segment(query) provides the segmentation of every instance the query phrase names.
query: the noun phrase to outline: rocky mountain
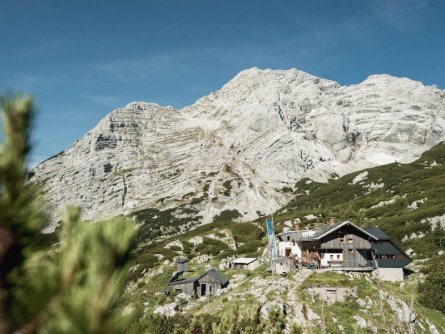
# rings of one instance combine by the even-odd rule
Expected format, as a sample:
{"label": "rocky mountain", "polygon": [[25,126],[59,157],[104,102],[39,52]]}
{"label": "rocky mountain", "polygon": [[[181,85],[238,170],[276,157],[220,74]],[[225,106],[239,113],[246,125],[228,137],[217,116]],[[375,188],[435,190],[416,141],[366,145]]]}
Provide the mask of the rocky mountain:
{"label": "rocky mountain", "polygon": [[404,78],[398,78],[387,75],[372,75],[358,85],[342,86],[333,81],[319,78],[298,70],[262,70],[253,68],[241,72],[219,90],[180,110],[149,103],[136,102],[111,112],[93,129],[68,149],[36,166],[30,173],[30,181],[42,186],[46,194],[53,223],[48,231],[54,228],[61,210],[66,204],[75,204],[84,208],[84,219],[90,219],[129,213],[146,208],[175,209],[174,215],[179,217],[198,216],[202,222],[210,222],[214,216],[224,210],[235,209],[247,220],[272,212],[284,205],[293,197],[292,191],[298,181],[305,177],[324,182],[330,177],[389,162],[410,162],[419,157],[422,152],[445,139],[445,91]]}

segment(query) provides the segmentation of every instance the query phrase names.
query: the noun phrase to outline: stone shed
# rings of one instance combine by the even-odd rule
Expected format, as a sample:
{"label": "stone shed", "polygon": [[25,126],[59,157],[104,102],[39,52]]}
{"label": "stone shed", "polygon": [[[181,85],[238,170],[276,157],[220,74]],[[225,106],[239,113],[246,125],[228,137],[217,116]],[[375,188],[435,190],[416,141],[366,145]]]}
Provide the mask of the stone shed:
{"label": "stone shed", "polygon": [[259,266],[260,266],[260,262],[258,258],[240,258],[233,260],[231,263],[231,268],[238,269],[254,270],[255,269]]}

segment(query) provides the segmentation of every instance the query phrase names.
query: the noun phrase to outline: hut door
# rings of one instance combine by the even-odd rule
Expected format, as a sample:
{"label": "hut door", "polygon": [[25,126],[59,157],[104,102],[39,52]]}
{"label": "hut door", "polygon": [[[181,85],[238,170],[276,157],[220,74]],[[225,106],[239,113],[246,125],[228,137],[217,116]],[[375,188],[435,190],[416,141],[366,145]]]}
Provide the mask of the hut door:
{"label": "hut door", "polygon": [[205,296],[207,291],[206,291],[207,289],[206,284],[201,284],[201,296]]}

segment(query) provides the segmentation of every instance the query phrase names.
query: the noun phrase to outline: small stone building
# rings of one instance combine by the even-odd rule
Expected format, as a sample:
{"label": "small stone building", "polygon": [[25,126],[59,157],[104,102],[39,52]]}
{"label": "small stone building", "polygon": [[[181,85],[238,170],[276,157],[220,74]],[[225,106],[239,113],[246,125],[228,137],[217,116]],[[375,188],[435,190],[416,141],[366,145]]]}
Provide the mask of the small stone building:
{"label": "small stone building", "polygon": [[201,275],[193,278],[181,279],[183,272],[176,272],[172,278],[169,283],[177,293],[185,293],[189,295],[198,297],[215,294],[219,290],[225,288],[229,284],[229,280],[220,272],[212,268]]}
{"label": "small stone building", "polygon": [[259,265],[260,267],[260,261],[257,259],[259,258],[240,258],[233,260],[231,263],[231,268],[238,269],[255,270]]}

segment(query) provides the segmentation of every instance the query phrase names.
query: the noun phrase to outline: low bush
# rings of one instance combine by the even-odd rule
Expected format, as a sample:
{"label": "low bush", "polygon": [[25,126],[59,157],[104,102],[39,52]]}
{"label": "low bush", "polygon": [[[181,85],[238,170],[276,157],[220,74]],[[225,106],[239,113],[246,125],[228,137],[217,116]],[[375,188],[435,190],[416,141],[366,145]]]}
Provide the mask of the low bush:
{"label": "low bush", "polygon": [[247,222],[245,223],[237,223],[230,226],[230,230],[237,242],[244,243],[252,241],[257,241],[262,239],[265,235],[264,231],[255,224]]}
{"label": "low bush", "polygon": [[227,244],[219,240],[215,239],[208,238],[204,238],[202,244],[198,245],[195,249],[196,252],[202,254],[206,254],[214,256],[220,255],[223,252],[227,252],[231,251]]}
{"label": "low bush", "polygon": [[441,256],[431,260],[432,264],[425,271],[428,275],[423,283],[420,283],[418,287],[418,298],[420,303],[426,306],[440,311],[445,314],[445,259]]}
{"label": "low bush", "polygon": [[239,255],[243,255],[249,257],[254,257],[258,255],[259,251],[264,245],[261,240],[252,240],[238,247],[237,252],[235,252]]}

